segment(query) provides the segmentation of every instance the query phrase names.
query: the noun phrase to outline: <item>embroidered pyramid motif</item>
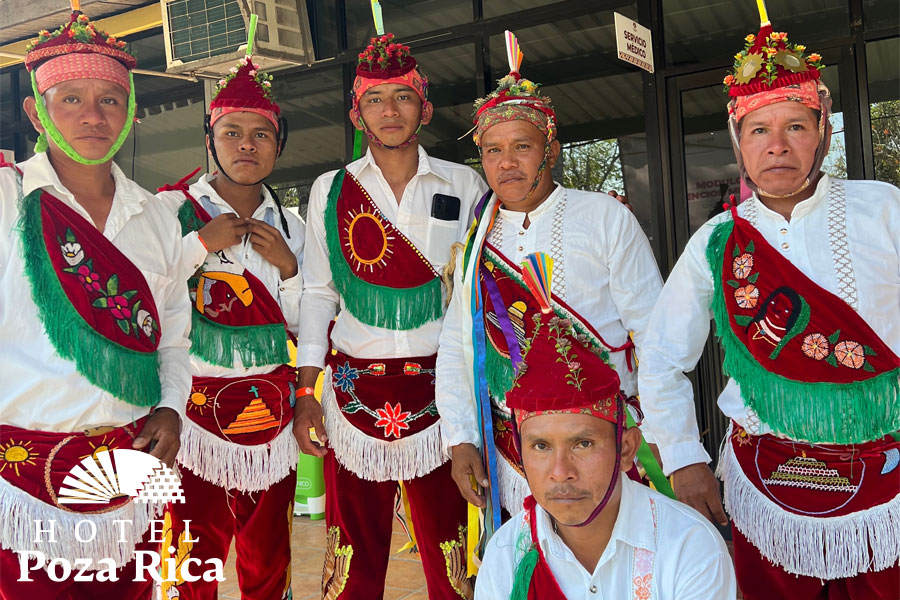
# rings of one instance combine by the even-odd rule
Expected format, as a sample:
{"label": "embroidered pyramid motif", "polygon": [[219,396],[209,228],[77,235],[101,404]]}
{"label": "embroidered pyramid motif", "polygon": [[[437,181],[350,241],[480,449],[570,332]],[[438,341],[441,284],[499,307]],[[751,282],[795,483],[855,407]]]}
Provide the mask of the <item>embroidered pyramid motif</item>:
{"label": "embroidered pyramid motif", "polygon": [[792,458],[777,468],[764,482],[770,485],[779,485],[812,489],[824,491],[849,492],[856,492],[857,486],[851,484],[847,477],[840,476],[836,469],[829,469],[826,464],[815,459],[803,456]]}
{"label": "embroidered pyramid motif", "polygon": [[260,398],[255,398],[241,411],[235,419],[222,433],[228,435],[257,432],[272,428],[279,428],[279,421],[276,420],[270,410]]}

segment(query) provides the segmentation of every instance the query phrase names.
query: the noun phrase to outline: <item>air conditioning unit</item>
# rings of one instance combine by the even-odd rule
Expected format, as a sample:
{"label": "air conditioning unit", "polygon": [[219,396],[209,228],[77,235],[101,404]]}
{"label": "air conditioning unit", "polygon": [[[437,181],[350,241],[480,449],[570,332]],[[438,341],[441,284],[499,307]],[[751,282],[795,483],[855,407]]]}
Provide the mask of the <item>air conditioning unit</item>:
{"label": "air conditioning unit", "polygon": [[250,13],[257,14],[258,21],[253,50],[254,61],[266,70],[289,65],[309,65],[315,60],[306,4],[306,0],[161,0],[161,6],[167,64],[167,72],[178,73],[195,72],[224,74],[245,54]]}

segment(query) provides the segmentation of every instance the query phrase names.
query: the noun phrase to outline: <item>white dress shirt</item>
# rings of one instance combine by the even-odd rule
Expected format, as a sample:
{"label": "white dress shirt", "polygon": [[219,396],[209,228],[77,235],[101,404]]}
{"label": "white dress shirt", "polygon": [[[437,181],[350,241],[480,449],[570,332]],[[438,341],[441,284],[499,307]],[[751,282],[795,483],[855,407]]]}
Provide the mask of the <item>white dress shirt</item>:
{"label": "white dress shirt", "polygon": [[[288,227],[289,238],[284,233],[277,205],[266,188],[261,187],[262,201],[251,217],[267,223],[279,231],[297,260],[298,270],[297,275],[281,281],[280,271],[257,252],[247,235],[238,243],[230,248],[230,252],[240,261],[241,265],[259,279],[280,306],[289,330],[296,335],[299,331],[300,311],[300,300],[303,284],[300,268],[302,264],[305,234],[305,223],[288,209],[283,211]],[[210,364],[192,353],[190,357],[192,376],[236,377],[273,372],[279,365],[243,366],[239,351],[234,351],[234,368]],[[214,217],[224,213],[236,214],[235,210],[218,194],[209,183],[216,177],[205,173],[199,180],[190,186],[189,193]],[[209,253],[200,241],[198,232],[191,232],[183,237],[183,258],[184,280],[188,279],[207,259]],[[181,191],[167,191],[156,194],[176,214],[186,199]]]}
{"label": "white dress shirt", "polygon": [[[500,209],[488,241],[512,263],[519,266],[529,254],[539,251],[547,253],[554,259],[551,289],[598,331],[608,344],[617,347],[626,344],[630,331],[638,348],[642,345],[648,318],[662,286],[662,282],[650,245],[637,220],[627,208],[607,194],[571,190],[558,185],[548,198],[530,213]],[[481,444],[474,397],[472,328],[471,317],[471,279],[478,262],[473,255],[462,283],[461,252],[454,277],[454,289],[441,336],[436,371],[436,401],[442,420],[442,436],[446,448],[462,443]],[[610,352],[610,360],[621,380],[622,389],[629,394],[637,393],[636,373],[627,369],[625,352]],[[476,243],[484,237],[486,218],[481,222]],[[531,222],[527,228],[523,226],[526,214]]]}
{"label": "white dress shirt", "polygon": [[[826,175],[820,179],[813,195],[793,208],[790,220],[767,208],[754,196],[738,206],[738,214],[754,223],[766,241],[816,284],[846,300],[894,352],[900,354],[900,190],[889,184],[872,181],[844,181],[845,217],[838,220],[838,195],[830,194],[831,179]],[[714,226],[731,216],[723,213],[710,220],[693,235],[671,273],[651,317],[647,337],[641,351],[640,383],[642,406],[646,416],[643,428],[649,429],[660,449],[664,471],[668,474],[685,466],[710,460],[699,440],[692,385],[684,373],[694,369],[709,335],[713,281],[705,253]],[[738,386],[731,378],[718,399],[719,409],[754,435],[772,432],[744,403]],[[847,243],[852,271],[841,278],[832,250],[833,243]]]}
{"label": "white dress shirt", "polygon": [[[28,429],[58,432],[78,431],[99,426],[122,426],[148,414],[152,408],[135,406],[118,399],[91,383],[77,371],[75,362],[60,357],[47,337],[36,306],[30,299],[31,287],[26,277],[16,222],[19,218],[17,181],[13,169],[0,169],[0,356],[0,380],[3,384],[0,394],[0,423]],[[151,194],[126,177],[114,162],[111,168],[116,193],[102,234],[134,263],[146,280],[159,313],[161,335],[158,349],[161,401],[157,406],[171,408],[183,416],[191,381],[188,363],[190,308],[181,277],[181,247],[179,222]],[[24,173],[22,183],[25,196],[39,187],[52,194],[91,223],[88,213],[61,183],[45,151],[18,165]],[[111,363],[108,368],[115,370],[119,366]]]}
{"label": "white dress shirt", "polygon": [[[327,329],[340,308],[341,314],[331,334],[331,341],[336,350],[357,358],[392,358],[428,356],[437,352],[442,321],[436,320],[410,330],[393,330],[367,325],[348,312],[333,283],[326,240],[324,216],[328,193],[337,171],[321,175],[311,187],[307,220],[307,240],[303,269],[304,290],[301,305],[297,365],[323,367],[328,346]],[[399,203],[369,150],[361,159],[349,164],[346,169],[359,180],[385,218],[412,242],[439,274],[449,260],[451,244],[464,240],[474,206],[487,189],[483,181],[470,167],[429,157],[423,148],[418,146],[418,170],[407,185]],[[433,196],[438,193],[458,197],[460,201],[459,219],[454,221],[441,220],[430,216]]]}
{"label": "white dress shirt", "polygon": [[[645,600],[734,600],[736,596],[736,580],[730,556],[721,535],[695,510],[629,479],[623,475],[621,479],[621,498],[618,515],[609,540],[593,572],[588,572],[554,530],[550,516],[539,504],[536,508],[538,541],[553,575],[568,600],[620,600],[634,598]],[[530,546],[531,536],[524,510],[502,526],[489,541],[477,580],[474,600],[507,600],[510,596],[517,565]],[[653,553],[651,592],[649,596],[634,595],[633,568],[636,549]],[[654,524],[651,499],[656,506],[656,524]]]}

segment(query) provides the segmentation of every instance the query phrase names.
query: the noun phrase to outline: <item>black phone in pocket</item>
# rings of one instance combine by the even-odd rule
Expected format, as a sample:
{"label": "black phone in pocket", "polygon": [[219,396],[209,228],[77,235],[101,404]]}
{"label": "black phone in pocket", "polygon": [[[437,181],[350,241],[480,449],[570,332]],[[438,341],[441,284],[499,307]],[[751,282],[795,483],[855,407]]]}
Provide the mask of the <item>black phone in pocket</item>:
{"label": "black phone in pocket", "polygon": [[458,197],[437,193],[433,196],[431,212],[431,217],[441,220],[448,221],[454,221],[459,219],[460,213],[460,207],[461,203]]}

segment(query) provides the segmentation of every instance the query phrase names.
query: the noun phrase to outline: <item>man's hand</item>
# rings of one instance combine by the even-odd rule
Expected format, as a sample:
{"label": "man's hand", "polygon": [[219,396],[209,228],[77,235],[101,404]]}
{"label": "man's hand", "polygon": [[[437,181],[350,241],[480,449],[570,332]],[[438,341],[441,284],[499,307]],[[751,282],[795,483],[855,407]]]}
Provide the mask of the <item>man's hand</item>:
{"label": "man's hand", "polygon": [[233,213],[223,213],[214,218],[199,230],[199,234],[208,251],[215,252],[239,243],[242,237],[249,232],[250,226],[246,219],[242,219]]}
{"label": "man's hand", "polygon": [[722,505],[718,482],[708,465],[703,463],[697,463],[682,468],[672,473],[672,486],[678,500],[692,507],[712,522],[725,526],[729,523]]}
{"label": "man's hand", "polygon": [[248,220],[250,228],[250,241],[256,251],[265,259],[279,269],[282,282],[296,275],[298,271],[297,259],[278,230],[264,222],[252,218]]}
{"label": "man's hand", "polygon": [[161,408],[154,411],[147,420],[139,434],[133,441],[132,447],[138,450],[147,449],[151,456],[156,457],[169,467],[173,467],[176,456],[180,447],[180,418],[177,412],[170,408]]}
{"label": "man's hand", "polygon": [[[322,408],[314,396],[309,395],[298,398],[294,410],[293,433],[302,452],[308,455],[323,457],[327,454],[326,446],[328,438],[324,428]],[[321,443],[319,444],[313,441],[309,432],[310,428],[314,428],[316,436]]]}
{"label": "man's hand", "polygon": [[467,502],[477,507],[482,508],[486,507],[484,496],[479,495],[473,490],[471,476],[483,488],[489,488],[489,482],[484,469],[481,453],[473,444],[463,443],[451,447],[451,475],[461,494]]}

